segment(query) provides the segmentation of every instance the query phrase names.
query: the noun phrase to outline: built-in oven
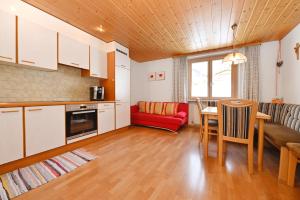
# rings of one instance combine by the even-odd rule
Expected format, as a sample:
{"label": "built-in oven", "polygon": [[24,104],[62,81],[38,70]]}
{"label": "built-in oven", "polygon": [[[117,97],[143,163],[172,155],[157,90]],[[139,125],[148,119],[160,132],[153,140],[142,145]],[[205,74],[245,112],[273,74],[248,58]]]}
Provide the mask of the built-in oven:
{"label": "built-in oven", "polygon": [[66,105],[66,131],[67,141],[73,140],[74,139],[92,134],[97,134],[97,104],[75,104],[73,105]]}

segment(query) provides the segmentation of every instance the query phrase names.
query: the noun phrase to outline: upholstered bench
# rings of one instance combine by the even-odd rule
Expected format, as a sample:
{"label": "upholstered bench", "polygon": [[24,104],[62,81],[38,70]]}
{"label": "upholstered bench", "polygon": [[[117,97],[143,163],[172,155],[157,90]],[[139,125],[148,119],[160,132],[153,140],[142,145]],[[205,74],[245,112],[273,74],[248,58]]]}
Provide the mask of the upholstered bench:
{"label": "upholstered bench", "polygon": [[287,173],[289,153],[286,144],[290,142],[291,143],[300,143],[300,105],[288,104],[281,104],[263,103],[259,103],[259,111],[271,116],[271,120],[266,123],[264,129],[265,135],[265,139],[268,141],[278,149],[280,150],[280,157],[279,178],[280,180],[287,181]]}

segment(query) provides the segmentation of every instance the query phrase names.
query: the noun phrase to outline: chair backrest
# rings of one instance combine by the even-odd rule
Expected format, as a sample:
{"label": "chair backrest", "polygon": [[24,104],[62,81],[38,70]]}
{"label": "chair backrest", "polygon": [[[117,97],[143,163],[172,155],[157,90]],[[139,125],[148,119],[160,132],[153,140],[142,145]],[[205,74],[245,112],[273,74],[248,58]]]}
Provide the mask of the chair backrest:
{"label": "chair backrest", "polygon": [[238,138],[243,140],[247,140],[249,139],[253,140],[254,128],[256,117],[258,107],[256,102],[248,100],[220,100],[218,103],[218,110],[219,132],[220,135],[232,138]]}
{"label": "chair backrest", "polygon": [[200,98],[197,98],[196,100],[199,116],[200,127],[201,129],[203,124],[202,113],[203,107],[201,103]]}

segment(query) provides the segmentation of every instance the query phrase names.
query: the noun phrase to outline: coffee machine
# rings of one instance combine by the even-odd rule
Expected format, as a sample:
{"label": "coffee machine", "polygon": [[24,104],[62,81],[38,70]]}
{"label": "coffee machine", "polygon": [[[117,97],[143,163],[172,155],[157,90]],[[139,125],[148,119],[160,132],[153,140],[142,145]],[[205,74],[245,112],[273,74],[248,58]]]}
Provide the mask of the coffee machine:
{"label": "coffee machine", "polygon": [[92,86],[94,87],[90,87],[90,100],[93,101],[100,101],[104,100],[104,87],[102,86]]}

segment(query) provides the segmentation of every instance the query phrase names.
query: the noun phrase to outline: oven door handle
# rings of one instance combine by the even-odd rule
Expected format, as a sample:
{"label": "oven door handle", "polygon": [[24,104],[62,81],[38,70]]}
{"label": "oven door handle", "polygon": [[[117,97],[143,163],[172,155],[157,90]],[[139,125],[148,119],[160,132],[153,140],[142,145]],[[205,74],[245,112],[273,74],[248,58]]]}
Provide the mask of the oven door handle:
{"label": "oven door handle", "polygon": [[82,111],[72,112],[72,115],[84,114],[89,113],[94,113],[97,111],[95,110],[90,110],[88,111]]}

